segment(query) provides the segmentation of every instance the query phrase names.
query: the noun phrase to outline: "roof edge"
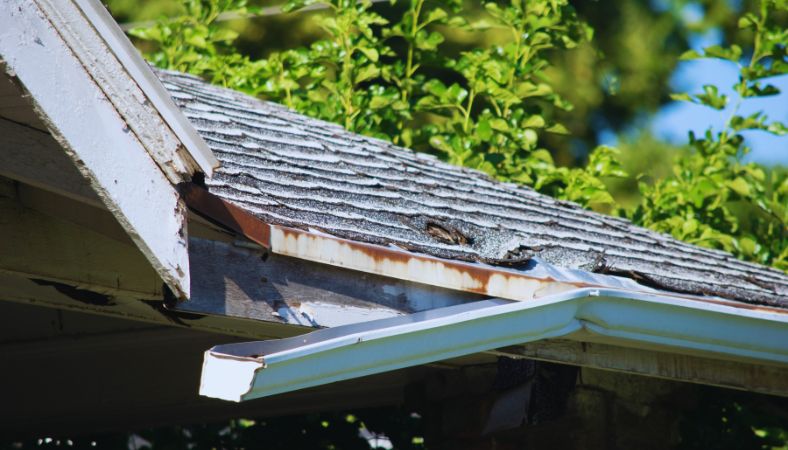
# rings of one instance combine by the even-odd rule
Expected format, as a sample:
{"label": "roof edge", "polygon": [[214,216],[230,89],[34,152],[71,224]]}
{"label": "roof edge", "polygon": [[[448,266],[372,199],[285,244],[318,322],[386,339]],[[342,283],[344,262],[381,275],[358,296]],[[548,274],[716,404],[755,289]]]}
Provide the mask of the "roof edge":
{"label": "roof edge", "polygon": [[305,230],[266,223],[252,213],[192,183],[183,183],[179,189],[187,206],[202,215],[236,232],[273,253],[344,268],[444,288],[485,295],[509,300],[528,301],[555,294],[585,288],[615,289],[636,294],[658,295],[730,307],[743,311],[767,311],[788,316],[788,309],[757,305],[714,297],[705,297],[653,289],[628,278],[594,273],[575,269],[564,269],[539,261],[533,269],[526,271],[482,263],[443,259],[433,256],[414,253],[403,249],[359,242],[337,237],[315,230]]}
{"label": "roof edge", "polygon": [[[172,153],[156,148],[149,148],[150,153],[166,173],[172,169],[168,166],[175,166],[176,170],[189,172],[200,171],[210,176],[219,163],[213,153],[171,98],[167,91],[106,9],[98,0],[70,0],[89,24],[126,73],[138,87],[145,98],[136,100],[142,103],[149,103],[182,146]],[[46,8],[50,11],[67,9],[63,3],[50,3]],[[42,5],[46,5],[52,0],[36,0]],[[57,27],[62,35],[66,30],[62,29],[67,25],[62,25]],[[172,180],[176,183],[181,180]],[[98,59],[98,55],[92,55]]]}

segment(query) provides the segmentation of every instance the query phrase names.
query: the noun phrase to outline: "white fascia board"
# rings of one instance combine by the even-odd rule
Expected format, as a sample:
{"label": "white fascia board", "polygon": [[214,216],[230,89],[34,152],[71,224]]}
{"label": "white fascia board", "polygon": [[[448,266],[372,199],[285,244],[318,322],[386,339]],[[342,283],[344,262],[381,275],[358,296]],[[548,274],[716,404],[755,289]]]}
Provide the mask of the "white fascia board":
{"label": "white fascia board", "polygon": [[219,161],[173,100],[158,78],[152,71],[148,64],[140,55],[118,24],[99,0],[73,0],[103,39],[106,44],[123,67],[139,86],[146,96],[148,100],[184,146],[188,154],[206,176],[211,176],[214,169],[219,166]]}
{"label": "white fascia board", "polygon": [[[140,56],[133,49],[130,42],[121,33],[113,34],[111,26],[112,18],[102,16],[99,11],[107,12],[93,0],[36,0],[29,2],[36,5],[59,34],[62,40],[106,96],[166,176],[175,184],[190,180],[193,172],[204,169],[209,176],[213,168],[219,162],[215,159],[207,160],[213,154],[174,104]],[[199,167],[193,154],[204,162],[203,167]],[[174,119],[180,117],[180,122]]]}
{"label": "white fascia board", "polygon": [[609,289],[580,289],[526,302],[491,300],[432,310],[411,315],[321,330],[293,338],[217,346],[206,352],[200,390],[201,395],[233,401],[247,400],[291,391],[534,341],[566,336],[581,330],[631,346],[658,346],[680,353],[699,353],[722,359],[746,360],[788,366],[788,314],[753,309],[744,311],[733,307],[652,294],[640,294]]}
{"label": "white fascia board", "polygon": [[32,97],[36,110],[72,161],[160,275],[177,296],[184,298],[189,296],[189,267],[186,230],[186,210],[175,188],[143,145],[143,138],[129,126],[106,93],[36,3],[26,0],[0,1],[0,54],[12,76],[16,76]]}

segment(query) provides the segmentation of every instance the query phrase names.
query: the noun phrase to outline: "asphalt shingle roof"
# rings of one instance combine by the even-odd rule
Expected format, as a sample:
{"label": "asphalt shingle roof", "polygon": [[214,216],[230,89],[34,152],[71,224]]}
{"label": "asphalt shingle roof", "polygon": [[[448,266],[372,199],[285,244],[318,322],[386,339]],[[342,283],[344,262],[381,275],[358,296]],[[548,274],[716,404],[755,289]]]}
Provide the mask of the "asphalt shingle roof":
{"label": "asphalt shingle roof", "polygon": [[526,187],[496,181],[482,173],[444,163],[430,155],[416,153],[381,140],[350,133],[339,126],[304,116],[279,105],[209,84],[193,76],[167,71],[156,71],[167,89],[222,164],[206,184],[211,192],[246,209],[269,223],[316,229],[340,237],[373,244],[390,245],[443,258],[511,265],[535,255],[557,266],[627,276],[649,286],[678,292],[717,296],[749,303],[788,307],[788,275],[780,271],[739,260],[724,252],[701,248],[634,225],[625,220],[588,211],[572,203],[553,199]]}

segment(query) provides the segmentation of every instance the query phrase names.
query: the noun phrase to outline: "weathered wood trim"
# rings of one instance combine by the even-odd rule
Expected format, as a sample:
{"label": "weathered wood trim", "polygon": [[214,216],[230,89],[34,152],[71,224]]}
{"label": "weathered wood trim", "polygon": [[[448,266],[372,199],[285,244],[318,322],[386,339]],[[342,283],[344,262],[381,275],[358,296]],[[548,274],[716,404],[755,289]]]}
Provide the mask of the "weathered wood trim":
{"label": "weathered wood trim", "polygon": [[[179,145],[174,152],[165,152],[160,148],[148,148],[161,164],[171,161],[172,167],[183,166],[187,175],[198,169],[209,177],[219,163],[211,150],[178,107],[176,106],[169,93],[139,54],[123,31],[99,0],[72,0],[78,7],[112,53],[134,81],[150,103],[143,106],[151,106],[157,114],[150,115],[155,121],[159,116],[166,124],[161,131],[170,130],[183,145]],[[71,29],[75,35],[84,31],[80,25]],[[62,1],[40,0],[59,6]]]}
{"label": "weathered wood trim", "polygon": [[40,8],[34,2],[15,0],[0,3],[0,54],[13,74],[33,97],[38,112],[84,177],[88,179],[106,207],[111,211],[163,279],[178,297],[187,298],[189,293],[189,273],[185,225],[186,211],[176,191],[144,146],[145,138],[133,130],[99,84],[80,59]]}
{"label": "weathered wood trim", "polygon": [[148,100],[146,95],[125,71],[121,64],[76,5],[70,0],[33,0],[75,57],[125,122],[127,126],[146,150],[153,158],[170,181],[177,184],[194,171],[177,154],[181,145],[179,141]]}
{"label": "weathered wood trim", "polygon": [[613,371],[749,391],[781,396],[788,396],[788,367],[723,360],[697,356],[693,356],[635,348],[630,348],[597,343],[592,343],[558,339],[533,342],[519,346],[503,348],[491,353],[510,357],[527,358]]}
{"label": "weathered wood trim", "polygon": [[394,316],[479,300],[485,297],[326,265],[243,247],[229,243],[190,237],[190,266],[192,270],[192,298],[173,306],[174,310],[316,327],[335,326]]}
{"label": "weathered wood trim", "polygon": [[115,318],[170,327],[185,328],[240,337],[247,339],[273,339],[292,336],[309,331],[308,328],[272,322],[264,322],[227,317],[205,315],[167,309],[163,300],[136,297],[128,293],[108,292],[96,292],[75,284],[4,271],[0,268],[0,303],[13,302],[61,310]]}
{"label": "weathered wood trim", "polygon": [[[114,22],[100,3],[90,0],[34,0],[40,9],[117,110],[161,169],[174,184],[191,178],[193,172],[204,169],[208,174],[218,163],[204,142],[194,131],[190,144],[201,143],[206,156],[214,159],[208,164],[206,158],[201,159],[206,167],[201,169],[162,115],[158,108],[165,109],[164,100],[170,100],[170,116],[182,115],[159,82],[160,92],[152,92],[153,82],[157,81],[147,66],[122,33],[112,35],[110,27]],[[146,81],[147,91],[140,85],[140,81]],[[150,74],[147,80],[142,75],[144,70]],[[129,48],[123,48],[124,40]],[[131,75],[136,74],[139,80]],[[133,65],[132,59],[137,60]]]}

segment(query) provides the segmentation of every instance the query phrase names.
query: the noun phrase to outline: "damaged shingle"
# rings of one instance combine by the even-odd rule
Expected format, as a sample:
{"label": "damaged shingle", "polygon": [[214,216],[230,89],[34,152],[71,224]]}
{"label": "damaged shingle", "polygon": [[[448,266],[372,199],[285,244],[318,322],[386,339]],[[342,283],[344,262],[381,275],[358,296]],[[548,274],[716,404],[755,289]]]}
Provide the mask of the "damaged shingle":
{"label": "damaged shingle", "polygon": [[173,72],[156,71],[175,100],[222,164],[205,184],[211,192],[246,209],[268,223],[323,230],[335,236],[380,245],[390,245],[443,258],[522,267],[534,256],[557,266],[625,276],[666,290],[703,295],[711,295],[752,303],[788,307],[788,277],[783,272],[736,259],[728,253],[694,246],[631,224],[623,219],[598,214],[538,193],[527,187],[498,182],[479,172],[450,165],[427,155],[421,155],[374,138],[349,133],[337,125],[309,118],[278,105],[210,85],[194,77]]}

